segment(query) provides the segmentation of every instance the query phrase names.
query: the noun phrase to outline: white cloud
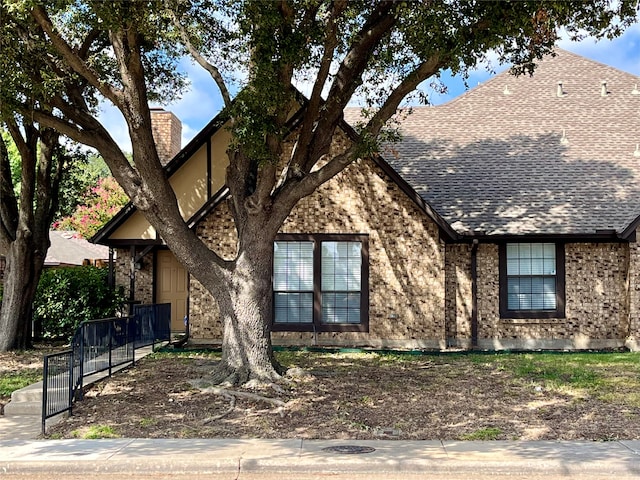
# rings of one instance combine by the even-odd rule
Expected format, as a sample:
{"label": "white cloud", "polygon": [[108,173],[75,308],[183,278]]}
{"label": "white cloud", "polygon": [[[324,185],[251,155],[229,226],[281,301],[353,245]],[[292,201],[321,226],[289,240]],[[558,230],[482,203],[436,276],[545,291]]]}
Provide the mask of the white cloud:
{"label": "white cloud", "polygon": [[597,40],[591,37],[585,39],[578,42],[569,40],[565,33],[558,44],[559,47],[575,53],[619,69],[636,75],[640,75],[640,24],[634,24],[627,29],[621,36],[611,40],[607,39]]}

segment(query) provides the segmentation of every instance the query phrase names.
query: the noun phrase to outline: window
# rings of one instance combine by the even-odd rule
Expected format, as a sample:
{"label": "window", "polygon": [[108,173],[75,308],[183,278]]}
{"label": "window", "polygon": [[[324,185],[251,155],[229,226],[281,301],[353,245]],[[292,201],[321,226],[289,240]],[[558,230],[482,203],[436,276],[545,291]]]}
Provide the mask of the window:
{"label": "window", "polygon": [[500,246],[500,312],[502,318],[552,318],[564,316],[564,250],[562,245],[551,243],[509,243]]}
{"label": "window", "polygon": [[320,331],[368,331],[368,237],[363,235],[280,235],[274,244],[274,270],[273,279],[274,301],[274,315],[273,330]]}
{"label": "window", "polygon": [[276,241],[274,245],[274,318],[277,323],[311,323],[313,319],[313,242],[280,242]]}

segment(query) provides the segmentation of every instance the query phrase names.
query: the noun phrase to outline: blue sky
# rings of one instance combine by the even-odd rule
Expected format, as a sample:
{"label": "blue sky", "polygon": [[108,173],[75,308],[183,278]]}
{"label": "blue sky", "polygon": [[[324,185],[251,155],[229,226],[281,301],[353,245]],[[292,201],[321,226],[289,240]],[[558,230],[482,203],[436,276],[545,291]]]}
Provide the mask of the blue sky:
{"label": "blue sky", "polygon": [[[200,67],[185,59],[180,66],[186,73],[190,81],[190,87],[177,102],[162,107],[171,111],[183,122],[183,147],[221,110],[222,100],[210,76]],[[634,24],[621,36],[613,40],[602,40],[598,41],[588,38],[580,42],[572,42],[568,40],[561,40],[557,46],[575,53],[633,74],[640,76],[640,24]],[[118,112],[113,108],[103,108],[101,120],[121,147],[127,151],[131,150],[130,143],[124,121]],[[453,77],[445,72],[441,77],[448,89],[447,93],[442,95],[430,93],[430,101],[434,104],[441,104],[451,100],[465,91],[465,86],[461,79]],[[470,89],[490,78],[493,74],[481,66],[472,72],[467,82]],[[498,74],[508,66],[492,65]]]}

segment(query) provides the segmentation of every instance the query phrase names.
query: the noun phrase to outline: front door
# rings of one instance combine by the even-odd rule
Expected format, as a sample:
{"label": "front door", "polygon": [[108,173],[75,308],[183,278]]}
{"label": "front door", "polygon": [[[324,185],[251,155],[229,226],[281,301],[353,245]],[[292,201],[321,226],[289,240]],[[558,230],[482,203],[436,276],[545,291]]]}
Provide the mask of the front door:
{"label": "front door", "polygon": [[171,303],[171,332],[185,332],[184,318],[187,313],[187,275],[186,271],[169,250],[158,250],[157,255],[156,301],[156,303]]}

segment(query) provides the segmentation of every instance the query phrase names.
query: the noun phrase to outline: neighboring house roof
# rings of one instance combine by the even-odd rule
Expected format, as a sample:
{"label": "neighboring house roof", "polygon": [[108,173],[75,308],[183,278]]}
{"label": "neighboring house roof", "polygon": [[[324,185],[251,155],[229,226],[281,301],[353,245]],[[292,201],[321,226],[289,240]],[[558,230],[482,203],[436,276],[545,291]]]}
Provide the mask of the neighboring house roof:
{"label": "neighboring house roof", "polygon": [[107,261],[109,257],[109,248],[104,246],[92,244],[72,231],[49,231],[51,245],[46,253],[45,266],[73,266],[82,265],[85,259],[90,261],[101,260]]}
{"label": "neighboring house roof", "polygon": [[[533,76],[515,77],[508,72],[503,73],[448,103],[437,107],[418,107],[401,119],[402,141],[389,147],[383,155],[391,165],[458,233],[467,234],[480,231],[490,235],[517,235],[526,234],[591,236],[621,234],[640,214],[640,97],[638,77],[559,49],[556,57],[548,57],[539,63]],[[559,81],[563,92],[558,97]]]}

